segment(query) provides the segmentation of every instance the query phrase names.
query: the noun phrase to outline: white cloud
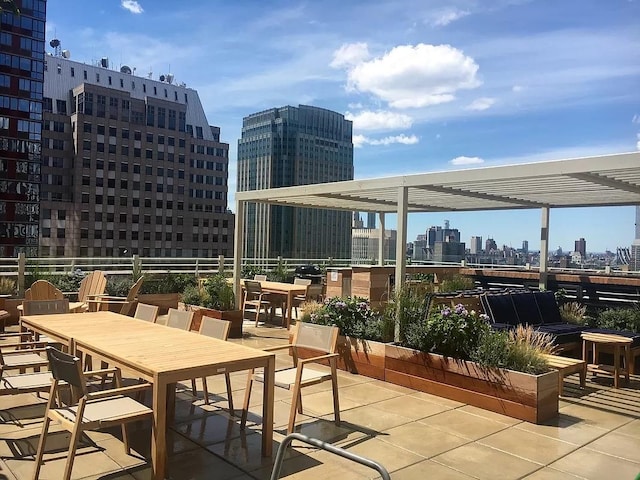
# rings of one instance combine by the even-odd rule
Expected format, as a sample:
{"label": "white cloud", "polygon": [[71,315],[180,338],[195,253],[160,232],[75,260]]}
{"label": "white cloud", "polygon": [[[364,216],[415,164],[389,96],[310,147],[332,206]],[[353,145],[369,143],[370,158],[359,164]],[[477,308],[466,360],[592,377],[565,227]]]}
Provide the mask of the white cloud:
{"label": "white cloud", "polygon": [[487,97],[482,97],[476,99],[470,104],[465,108],[468,110],[478,111],[482,111],[488,109],[497,101],[493,98]]}
{"label": "white cloud", "polygon": [[466,16],[470,14],[470,12],[466,10],[462,10],[455,8],[447,8],[434,12],[429,19],[429,23],[434,26],[445,26]]}
{"label": "white cloud", "polygon": [[481,84],[476,75],[479,67],[471,57],[467,56],[461,51],[449,45],[430,45],[421,43],[417,45],[400,45],[380,57],[357,64],[348,72],[348,88],[365,93],[370,93],[387,102],[393,108],[404,108],[421,107],[449,102],[455,99],[455,92],[460,89],[473,89]]}
{"label": "white cloud", "polygon": [[523,86],[519,85],[515,85],[512,87],[512,91],[518,93],[516,92],[521,92],[524,88]]}
{"label": "white cloud", "polygon": [[638,132],[637,137],[636,149],[640,151],[640,132],[639,134]]}
{"label": "white cloud", "polygon": [[478,157],[477,157],[460,156],[453,159],[449,162],[450,164],[458,166],[463,165],[472,165],[483,164],[484,160]]}
{"label": "white cloud", "polygon": [[355,110],[359,110],[363,108],[364,108],[364,106],[363,104],[358,102],[359,103],[350,103],[348,104],[348,108]]}
{"label": "white cloud", "polygon": [[413,122],[411,117],[404,114],[388,111],[371,111],[365,110],[357,113],[345,112],[345,118],[354,122],[354,130],[389,130],[410,128]]}
{"label": "white cloud", "polygon": [[121,6],[125,9],[132,13],[136,14],[140,14],[144,11],[142,7],[137,0],[121,0]]}
{"label": "white cloud", "polygon": [[367,43],[354,43],[352,44],[344,44],[337,50],[333,53],[333,59],[329,65],[333,68],[348,68],[358,64],[370,58]]}
{"label": "white cloud", "polygon": [[640,114],[634,114],[634,116],[632,118],[632,123],[636,124],[640,124]]}
{"label": "white cloud", "polygon": [[397,143],[407,145],[417,144],[419,142],[419,138],[415,135],[410,135],[401,134],[394,136],[389,136],[378,139],[367,137],[363,135],[353,135],[352,140],[355,148],[359,148],[366,144],[376,146],[382,145],[384,146]]}

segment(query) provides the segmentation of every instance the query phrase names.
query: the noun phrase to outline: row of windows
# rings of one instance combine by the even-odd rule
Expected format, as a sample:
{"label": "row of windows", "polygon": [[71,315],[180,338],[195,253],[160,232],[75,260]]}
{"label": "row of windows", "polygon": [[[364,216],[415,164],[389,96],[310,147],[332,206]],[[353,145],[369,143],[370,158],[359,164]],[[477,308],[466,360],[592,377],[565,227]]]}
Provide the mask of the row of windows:
{"label": "row of windows", "polygon": [[[201,249],[196,248],[184,250],[180,248],[173,249],[171,248],[143,248],[131,247],[127,248],[121,247],[93,247],[81,246],[79,253],[81,257],[112,257],[116,255],[135,255],[140,254],[145,257],[150,257],[152,253],[157,257],[181,257],[185,254],[195,257],[202,258],[210,258],[215,257],[221,254],[225,256],[229,255],[228,249],[209,249],[205,248]],[[50,256],[55,253],[59,257],[65,256],[65,247],[63,245],[54,247],[44,246],[39,246],[40,256],[45,257]],[[27,257],[35,257],[38,253],[27,253]]]}
{"label": "row of windows", "polygon": [[[14,14],[8,11],[4,10],[1,17],[1,22],[4,24],[11,25],[28,31],[27,33],[38,39],[43,40],[45,39],[45,7],[39,4],[44,4],[44,2],[39,2],[33,1],[34,7],[31,11],[25,5],[25,0],[21,8],[25,10],[19,14]],[[27,13],[31,13],[34,18],[29,17]]]}
{"label": "row of windows", "polygon": [[19,49],[25,51],[24,53],[36,59],[44,60],[45,48],[44,42],[32,39],[33,38],[13,34],[9,32],[3,31],[0,34],[0,45],[4,45],[9,47],[13,47],[14,38],[19,38],[19,46],[16,45]]}
{"label": "row of windows", "polygon": [[43,62],[40,60],[33,60],[30,58],[4,53],[0,53],[0,66],[3,66],[24,71],[30,72],[30,77],[39,80],[43,80]]}
{"label": "row of windows", "polygon": [[[222,228],[229,228],[229,220],[224,220],[204,218],[204,219],[195,218],[191,221],[193,226],[198,226],[219,228],[222,223]],[[140,215],[136,214],[129,215],[125,213],[121,213],[118,218],[121,224],[140,224]],[[98,222],[103,222],[103,217],[106,222],[110,223],[115,221],[115,214],[111,212],[104,213],[96,211],[93,215],[93,221]],[[156,225],[160,225],[164,223],[171,224],[169,216],[163,223],[163,217],[158,215],[155,218]],[[81,212],[81,221],[90,221],[90,212],[86,210]],[[143,215],[143,224],[151,224],[151,215]],[[66,217],[66,211],[60,210],[58,213],[58,219],[64,220]],[[183,217],[177,217],[176,221],[178,226],[183,226]],[[177,202],[179,210],[183,210],[184,206],[183,202]],[[171,209],[172,202],[167,202],[167,208]],[[51,218],[51,211],[49,211],[47,218]],[[161,209],[162,205],[156,207]]]}
{"label": "row of windows", "polygon": [[42,103],[35,101],[31,101],[27,99],[1,95],[0,98],[0,108],[5,108],[30,113],[30,118],[34,120],[40,120],[42,117]]}

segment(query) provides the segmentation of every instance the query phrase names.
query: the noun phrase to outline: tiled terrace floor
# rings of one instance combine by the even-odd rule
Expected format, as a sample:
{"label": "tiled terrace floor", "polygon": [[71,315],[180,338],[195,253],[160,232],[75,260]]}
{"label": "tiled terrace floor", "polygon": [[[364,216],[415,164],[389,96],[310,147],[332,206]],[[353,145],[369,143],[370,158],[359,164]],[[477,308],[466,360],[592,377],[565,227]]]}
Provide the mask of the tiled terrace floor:
{"label": "tiled terrace floor", "polygon": [[[560,417],[546,425],[534,425],[456,402],[341,371],[339,377],[342,424],[338,428],[332,421],[330,383],[307,388],[303,394],[304,415],[298,415],[299,431],[370,458],[384,465],[395,480],[420,479],[577,479],[633,479],[640,471],[640,378],[636,377],[624,388],[613,390],[610,378],[589,379],[585,390],[578,389],[577,376],[566,380],[565,397],[560,400]],[[205,405],[201,397],[195,401],[185,386],[178,395],[176,419],[169,433],[170,456],[169,471],[170,479],[269,479],[274,459],[263,459],[260,454],[260,430],[251,423],[245,434],[239,430],[239,419],[228,416],[224,377],[211,377],[208,382],[213,404]],[[0,480],[30,479],[34,468],[33,455],[41,429],[44,401],[31,394],[11,397],[0,397]],[[136,456],[125,455],[118,431],[90,433],[78,452],[73,478],[82,479],[129,480],[150,478],[150,470],[144,459],[149,449],[149,425],[132,427]],[[295,444],[284,463],[281,479],[353,479],[376,478],[375,472],[320,450]],[[41,478],[58,480],[63,472],[68,434],[50,435]],[[245,339],[235,340],[257,348],[286,342],[287,332],[281,328],[269,327],[252,328],[252,322],[245,322]],[[289,392],[276,388],[274,454],[284,436],[290,404]],[[236,408],[241,407],[247,374],[238,373],[231,376]],[[255,384],[250,419],[257,420],[262,396]],[[284,366],[290,359],[284,354],[278,356],[278,366]]]}

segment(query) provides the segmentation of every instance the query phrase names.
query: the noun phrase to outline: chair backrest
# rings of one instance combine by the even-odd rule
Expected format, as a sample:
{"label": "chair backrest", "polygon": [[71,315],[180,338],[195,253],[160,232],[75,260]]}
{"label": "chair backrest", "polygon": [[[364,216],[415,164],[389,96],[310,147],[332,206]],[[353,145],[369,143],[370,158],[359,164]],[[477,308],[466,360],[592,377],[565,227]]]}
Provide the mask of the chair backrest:
{"label": "chair backrest", "polygon": [[303,322],[297,322],[297,327],[294,336],[292,344],[295,347],[307,348],[327,353],[335,353],[337,346],[337,341],[339,333],[339,328],[335,326],[323,325],[319,325]]}
{"label": "chair backrest", "polygon": [[30,287],[32,300],[55,300],[64,298],[63,294],[60,290],[47,280],[37,280]]}
{"label": "chair backrest", "polygon": [[249,294],[258,294],[262,293],[262,290],[260,282],[256,281],[249,280],[245,280],[244,283],[244,287],[245,291]]}
{"label": "chair backrest", "polygon": [[144,320],[150,322],[155,322],[156,320],[159,308],[158,306],[145,304],[141,303],[138,303],[135,311],[134,318]]}
{"label": "chair backrest", "polygon": [[312,280],[311,279],[307,279],[296,277],[294,279],[294,285],[303,285],[308,286],[312,284]]}
{"label": "chair backrest", "polygon": [[259,274],[255,274],[253,280],[256,281],[267,281],[267,275]]}
{"label": "chair backrest", "polygon": [[200,326],[199,333],[206,336],[226,341],[228,337],[231,325],[230,321],[203,316]]}
{"label": "chair backrest", "polygon": [[120,312],[120,314],[130,316],[133,311],[138,293],[144,280],[144,276],[141,276],[132,286],[129,291],[125,301],[122,305]]}
{"label": "chair backrest", "polygon": [[84,277],[78,290],[78,302],[86,302],[90,296],[104,294],[106,288],[107,280],[102,271],[97,270]]}
{"label": "chair backrest", "polygon": [[323,284],[310,284],[307,288],[306,296],[306,300],[312,300],[321,301],[323,294]]}
{"label": "chair backrest", "polygon": [[58,299],[56,300],[25,300],[23,303],[23,315],[29,315],[59,314],[69,313],[69,299]]}
{"label": "chair backrest", "polygon": [[86,394],[86,383],[82,371],[81,359],[58,350],[51,346],[47,346],[46,351],[51,373],[54,379],[68,383],[70,385],[79,389]]}
{"label": "chair backrest", "polygon": [[194,312],[192,311],[181,311],[170,307],[166,326],[173,328],[176,328],[187,331],[190,330],[193,318]]}
{"label": "chair backrest", "polygon": [[27,288],[24,293],[24,299],[27,300],[32,300],[31,289],[29,288]]}

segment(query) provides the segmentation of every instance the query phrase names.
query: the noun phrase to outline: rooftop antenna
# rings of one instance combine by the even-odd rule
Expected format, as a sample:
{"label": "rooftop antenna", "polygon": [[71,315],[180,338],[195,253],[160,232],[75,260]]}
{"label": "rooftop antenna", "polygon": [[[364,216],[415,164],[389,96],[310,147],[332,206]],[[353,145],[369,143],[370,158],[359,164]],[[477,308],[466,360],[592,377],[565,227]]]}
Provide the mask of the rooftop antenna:
{"label": "rooftop antenna", "polygon": [[151,79],[153,74],[152,69],[152,67],[150,67],[148,74],[148,78]]}

